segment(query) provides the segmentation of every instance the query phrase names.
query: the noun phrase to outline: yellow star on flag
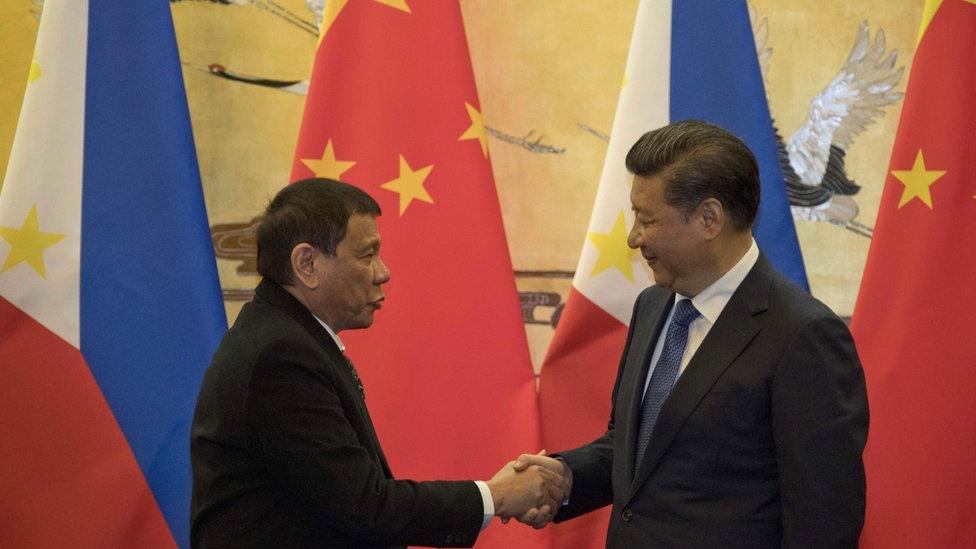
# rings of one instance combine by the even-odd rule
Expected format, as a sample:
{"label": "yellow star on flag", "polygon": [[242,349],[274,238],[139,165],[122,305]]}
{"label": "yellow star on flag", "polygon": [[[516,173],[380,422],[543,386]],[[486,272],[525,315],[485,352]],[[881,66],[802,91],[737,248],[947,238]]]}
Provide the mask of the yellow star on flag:
{"label": "yellow star on flag", "polygon": [[335,179],[340,179],[343,174],[355,165],[355,161],[340,161],[336,159],[331,138],[326,144],[322,157],[317,159],[301,159],[302,163],[312,171],[316,177],[323,177]]}
{"label": "yellow star on flag", "polygon": [[[324,37],[335,20],[345,7],[349,0],[329,0],[326,4],[321,25],[320,34],[320,41]],[[412,13],[406,0],[373,0],[376,2],[402,11],[408,13]]]}
{"label": "yellow star on flag", "polygon": [[35,52],[29,71],[28,80],[28,84],[32,83],[41,77],[41,69],[36,57],[36,52]]}
{"label": "yellow star on flag", "polygon": [[406,0],[374,0],[377,2],[399,10],[403,11],[407,13],[411,13],[410,8]]}
{"label": "yellow star on flag", "polygon": [[66,235],[38,231],[38,224],[36,204],[32,207],[23,223],[19,229],[0,227],[0,236],[12,246],[0,271],[5,272],[22,262],[26,262],[35,269],[42,278],[47,278],[43,258],[43,253],[45,249],[64,239]]}
{"label": "yellow star on flag", "polygon": [[487,159],[488,154],[487,147],[487,137],[486,130],[481,113],[473,106],[466,102],[465,106],[471,121],[470,127],[460,136],[459,140],[468,140],[477,139],[480,143],[483,154]]}
{"label": "yellow star on flag", "polygon": [[395,192],[399,194],[399,214],[402,216],[407,208],[413,200],[418,200],[433,204],[434,201],[424,186],[424,182],[434,166],[430,165],[415,171],[409,165],[403,155],[399,155],[399,177],[381,185],[381,188]]}
{"label": "yellow star on flag", "polygon": [[904,184],[905,188],[898,205],[899,210],[914,198],[918,198],[931,209],[933,208],[930,187],[947,172],[943,170],[927,170],[925,165],[922,151],[919,149],[915,162],[911,170],[892,170],[891,174]]}
{"label": "yellow star on flag", "polygon": [[632,261],[633,251],[626,244],[628,232],[625,220],[625,212],[621,211],[618,215],[610,232],[606,233],[588,233],[587,237],[600,251],[590,276],[594,276],[610,268],[615,268],[634,284],[634,278]]}

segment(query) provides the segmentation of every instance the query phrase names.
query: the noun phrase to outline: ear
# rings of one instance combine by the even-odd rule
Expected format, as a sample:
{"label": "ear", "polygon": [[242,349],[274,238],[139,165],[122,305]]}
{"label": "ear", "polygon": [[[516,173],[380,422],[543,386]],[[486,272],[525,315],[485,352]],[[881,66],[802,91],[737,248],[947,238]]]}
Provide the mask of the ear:
{"label": "ear", "polygon": [[698,209],[699,219],[706,239],[710,240],[718,236],[721,232],[726,222],[726,217],[723,206],[720,201],[714,198],[707,198],[699,204]]}
{"label": "ear", "polygon": [[318,288],[319,280],[316,274],[316,264],[315,259],[319,252],[311,245],[307,243],[300,243],[293,248],[290,255],[290,261],[292,270],[296,279],[296,285],[300,285],[310,289]]}

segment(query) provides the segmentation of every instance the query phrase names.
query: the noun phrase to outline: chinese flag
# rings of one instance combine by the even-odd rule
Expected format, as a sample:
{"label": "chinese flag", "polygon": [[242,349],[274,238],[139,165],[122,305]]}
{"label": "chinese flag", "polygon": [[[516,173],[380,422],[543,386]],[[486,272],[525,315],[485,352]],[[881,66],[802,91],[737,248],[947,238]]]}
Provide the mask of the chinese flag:
{"label": "chinese flag", "polygon": [[976,58],[976,3],[972,0],[928,1],[925,11],[876,226],[851,327],[865,368],[872,418],[865,458],[867,473],[867,516],[861,544],[866,547],[976,547],[976,316]]}
{"label": "chinese flag", "polygon": [[[517,454],[541,450],[537,394],[501,214],[488,156],[486,131],[476,90],[459,4],[456,0],[332,0],[328,1],[291,176],[292,181],[312,176],[331,177],[357,185],[377,199],[384,213],[378,219],[383,256],[392,273],[384,306],[370,329],[340,334],[365,383],[367,404],[397,478],[430,479],[487,479]],[[489,527],[479,538],[478,547],[543,547],[548,535],[514,523]]]}

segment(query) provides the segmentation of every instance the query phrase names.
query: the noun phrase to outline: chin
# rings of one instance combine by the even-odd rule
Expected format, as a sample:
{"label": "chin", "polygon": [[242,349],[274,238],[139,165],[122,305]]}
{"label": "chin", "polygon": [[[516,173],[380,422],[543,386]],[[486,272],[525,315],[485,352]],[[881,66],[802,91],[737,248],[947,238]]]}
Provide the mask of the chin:
{"label": "chin", "polygon": [[357,319],[349,329],[362,329],[369,328],[373,323],[373,316],[371,313],[368,318]]}
{"label": "chin", "polygon": [[673,279],[663,274],[665,273],[658,273],[652,269],[654,284],[661,287],[669,289],[673,283]]}

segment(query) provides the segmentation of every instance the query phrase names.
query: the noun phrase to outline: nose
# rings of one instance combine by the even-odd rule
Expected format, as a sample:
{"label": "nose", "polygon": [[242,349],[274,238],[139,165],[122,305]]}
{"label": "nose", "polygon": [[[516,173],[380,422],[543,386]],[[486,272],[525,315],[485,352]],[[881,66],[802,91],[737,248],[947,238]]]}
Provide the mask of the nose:
{"label": "nose", "polygon": [[376,259],[377,263],[374,273],[374,283],[377,285],[381,285],[387,283],[391,277],[391,273],[383,261],[382,258],[377,255]]}
{"label": "nose", "polygon": [[636,218],[627,237],[627,245],[632,249],[637,249],[641,247],[642,243],[639,231],[638,226]]}

